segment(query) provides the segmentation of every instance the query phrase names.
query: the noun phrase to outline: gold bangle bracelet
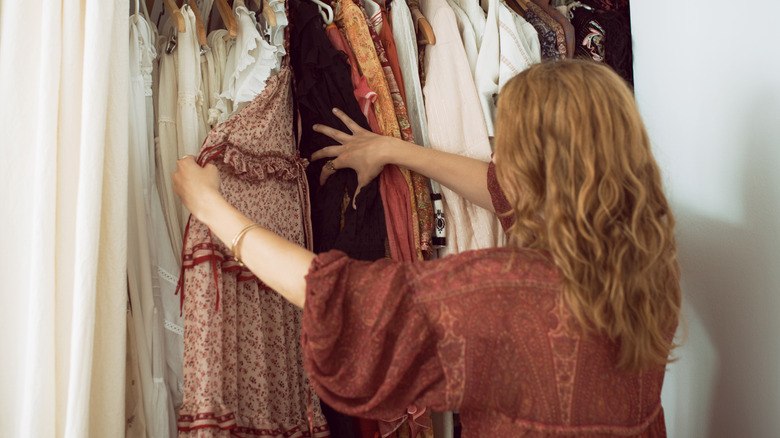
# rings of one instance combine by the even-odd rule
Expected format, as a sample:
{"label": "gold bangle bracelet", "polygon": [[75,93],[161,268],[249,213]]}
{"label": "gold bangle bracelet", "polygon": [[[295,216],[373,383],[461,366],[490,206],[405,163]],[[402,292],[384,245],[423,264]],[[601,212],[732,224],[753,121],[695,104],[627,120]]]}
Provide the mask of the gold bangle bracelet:
{"label": "gold bangle bracelet", "polygon": [[261,225],[257,223],[253,223],[246,226],[236,234],[232,241],[231,248],[232,253],[234,258],[236,259],[240,266],[244,267],[245,266],[240,257],[238,250],[240,249],[239,245],[241,241],[248,231],[254,228],[260,227]]}

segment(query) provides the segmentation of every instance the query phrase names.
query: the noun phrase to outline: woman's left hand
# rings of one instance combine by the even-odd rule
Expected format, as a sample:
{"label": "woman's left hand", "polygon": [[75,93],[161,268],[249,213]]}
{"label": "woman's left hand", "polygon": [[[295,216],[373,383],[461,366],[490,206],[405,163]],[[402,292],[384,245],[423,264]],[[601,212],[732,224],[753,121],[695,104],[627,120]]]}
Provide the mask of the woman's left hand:
{"label": "woman's left hand", "polygon": [[208,164],[204,167],[200,167],[192,156],[185,156],[178,160],[177,164],[178,170],[173,174],[174,190],[180,198],[183,204],[195,217],[204,222],[203,215],[209,211],[209,206],[214,204],[214,200],[222,198],[219,191],[220,183],[218,171],[216,166],[212,164]]}

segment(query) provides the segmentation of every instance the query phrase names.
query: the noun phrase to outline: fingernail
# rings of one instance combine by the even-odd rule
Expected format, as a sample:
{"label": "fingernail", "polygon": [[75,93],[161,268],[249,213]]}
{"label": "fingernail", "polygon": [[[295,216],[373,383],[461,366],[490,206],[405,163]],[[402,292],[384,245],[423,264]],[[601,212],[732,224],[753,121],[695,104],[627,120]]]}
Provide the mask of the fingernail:
{"label": "fingernail", "polygon": [[339,111],[338,108],[334,108],[336,107],[332,108],[332,112],[335,113],[337,113]]}
{"label": "fingernail", "polygon": [[314,124],[312,127],[313,130],[316,130],[319,126],[318,124]]}

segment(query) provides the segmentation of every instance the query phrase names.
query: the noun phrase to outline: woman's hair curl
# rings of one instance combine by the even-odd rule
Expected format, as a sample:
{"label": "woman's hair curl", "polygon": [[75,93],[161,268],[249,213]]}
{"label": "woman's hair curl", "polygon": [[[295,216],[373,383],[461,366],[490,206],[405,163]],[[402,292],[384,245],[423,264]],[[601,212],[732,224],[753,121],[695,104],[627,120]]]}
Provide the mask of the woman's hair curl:
{"label": "woman's hair curl", "polygon": [[673,344],[671,335],[676,325],[680,310],[680,295],[673,228],[675,221],[664,193],[660,173],[651,151],[650,142],[632,93],[627,84],[609,68],[594,62],[571,60],[538,64],[524,71],[505,85],[499,96],[495,142],[496,172],[502,188],[513,207],[511,214],[517,219],[509,231],[511,244],[532,249],[548,251],[564,277],[564,298],[572,313],[582,325],[604,333],[620,345],[619,368],[629,370],[668,363]]}

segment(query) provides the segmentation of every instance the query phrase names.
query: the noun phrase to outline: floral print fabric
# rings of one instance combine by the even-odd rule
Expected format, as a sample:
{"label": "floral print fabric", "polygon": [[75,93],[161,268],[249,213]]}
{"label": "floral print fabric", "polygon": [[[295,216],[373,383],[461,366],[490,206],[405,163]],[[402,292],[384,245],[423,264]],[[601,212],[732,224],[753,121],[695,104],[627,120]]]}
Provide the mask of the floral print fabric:
{"label": "floral print fabric", "polygon": [[[183,253],[183,270],[180,280],[185,320],[184,349],[184,402],[179,414],[178,426],[181,437],[326,437],[330,435],[316,397],[303,370],[300,341],[301,312],[238,264],[227,246],[213,237],[204,224],[191,217],[187,228]],[[242,110],[209,133],[198,158],[199,164],[214,163],[219,169],[221,190],[226,200],[253,220],[290,241],[306,246],[311,242],[310,226],[305,223],[308,217],[307,188],[304,172],[305,162],[297,157],[292,132],[291,70],[286,65],[268,80],[265,90]]]}

